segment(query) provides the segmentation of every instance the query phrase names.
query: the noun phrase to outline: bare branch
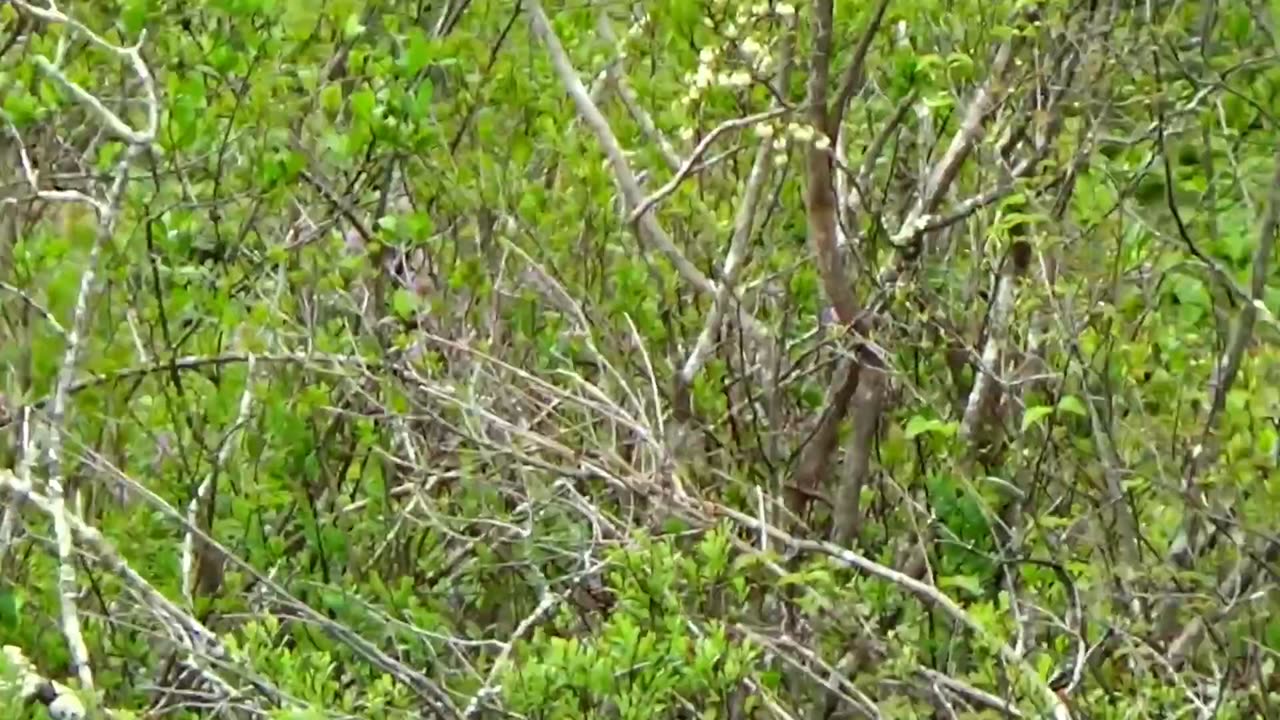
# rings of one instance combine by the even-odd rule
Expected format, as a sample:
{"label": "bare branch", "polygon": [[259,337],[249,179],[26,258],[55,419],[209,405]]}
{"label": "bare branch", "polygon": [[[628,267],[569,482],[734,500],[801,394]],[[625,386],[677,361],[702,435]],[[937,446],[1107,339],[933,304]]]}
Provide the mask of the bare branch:
{"label": "bare branch", "polygon": [[964,119],[944,155],[934,166],[916,203],[893,239],[894,244],[899,246],[918,240],[927,225],[926,217],[933,213],[950,187],[964,162],[984,133],[984,124],[988,116],[1005,93],[1004,76],[1010,65],[1013,46],[1012,41],[1006,41],[999,47],[988,79],[970,102]]}
{"label": "bare branch", "polygon": [[135,130],[117,115],[111,111],[96,97],[68,78],[53,62],[41,55],[34,56],[33,60],[37,66],[67,90],[78,100],[92,111],[99,121],[119,137],[130,145],[147,147],[154,141],[159,122],[159,105],[152,76],[141,54],[141,48],[146,36],[145,30],[135,45],[127,47],[120,47],[104,39],[78,21],[66,15],[52,6],[45,8],[36,7],[25,0],[12,0],[13,4],[20,10],[49,22],[65,24],[88,39],[94,46],[123,60],[127,61],[142,83],[147,111],[147,121],[143,130]]}
{"label": "bare branch", "polygon": [[628,223],[637,222],[641,216],[647,213],[658,203],[675,191],[678,187],[693,171],[712,144],[723,134],[736,129],[746,127],[778,117],[788,112],[788,108],[774,108],[767,111],[740,118],[731,119],[720,124],[704,137],[680,167],[672,179],[656,191],[643,199],[627,218]]}
{"label": "bare branch", "polygon": [[996,418],[996,408],[1000,400],[1004,355],[1006,341],[1016,298],[1015,291],[1018,280],[1028,268],[1031,254],[1030,245],[1024,240],[1017,240],[996,279],[996,289],[987,330],[987,339],[981,355],[979,369],[963,417],[960,430],[960,436],[976,442],[992,441],[987,435]]}
{"label": "bare branch", "polygon": [[[49,418],[48,438],[45,450],[46,477],[59,556],[59,586],[62,605],[61,620],[78,678],[85,689],[92,689],[93,683],[87,650],[81,633],[76,600],[78,590],[72,553],[72,535],[67,523],[67,514],[76,512],[77,500],[74,493],[64,494],[64,481],[61,461],[63,424],[66,418],[69,399],[77,371],[82,342],[86,332],[92,296],[96,288],[98,262],[104,246],[113,235],[120,204],[129,175],[128,166],[140,146],[130,146],[119,164],[115,181],[104,204],[106,213],[98,218],[98,227],[81,279],[71,324],[67,336],[65,353],[60,367]],[[63,503],[67,499],[71,500],[72,510],[68,510]]]}
{"label": "bare branch", "polygon": [[465,720],[475,717],[480,710],[481,705],[497,693],[496,685],[500,675],[510,663],[515,644],[531,631],[534,626],[543,621],[562,601],[561,596],[550,592],[544,592],[543,597],[533,611],[521,621],[512,634],[509,640],[502,644],[502,650],[491,666],[483,687],[473,697],[463,711],[461,717]]}
{"label": "bare branch", "polygon": [[825,124],[825,131],[832,136],[839,134],[845,112],[853,98],[861,91],[865,81],[865,61],[875,35],[880,29],[890,0],[880,0],[872,12],[872,16],[861,36],[843,80],[839,95]]}
{"label": "bare branch", "polygon": [[1001,658],[1012,667],[1017,668],[1028,684],[1036,689],[1043,707],[1048,709],[1055,720],[1071,720],[1071,712],[1053,690],[1048,687],[1033,668],[1007,644],[994,637],[971,615],[952,599],[935,587],[868,559],[857,553],[832,543],[800,539],[776,527],[762,524],[752,516],[724,506],[716,505],[717,512],[757,532],[766,532],[776,541],[795,550],[823,555],[891,583],[912,594],[927,606],[938,609],[996,649]]}
{"label": "bare branch", "polygon": [[[607,120],[592,101],[572,65],[538,0],[530,0],[529,7],[533,22],[534,33],[545,46],[562,84],[573,100],[579,114],[596,137],[608,158],[623,193],[626,204],[632,207],[639,207],[643,200],[643,195],[635,176]],[[666,255],[683,277],[699,291],[713,296],[717,286],[686,258],[650,213],[645,213],[637,218],[641,236],[656,246]]]}
{"label": "bare branch", "polygon": [[[245,385],[241,398],[237,419],[222,439],[215,463],[196,490],[189,504],[187,518],[193,527],[204,527],[208,533],[212,509],[209,505],[214,497],[214,488],[218,472],[225,467],[234,444],[231,439],[247,422],[251,405],[256,359],[250,352],[247,363]],[[212,566],[220,564],[220,560],[207,551],[201,552],[197,561],[196,539],[193,533],[189,532],[184,535],[181,551],[182,593],[189,606],[194,609],[196,585],[195,573],[197,566],[201,567],[200,584],[205,592],[211,592],[215,589],[209,586]]]}
{"label": "bare branch", "polygon": [[[621,67],[621,60],[616,54],[605,70],[605,78],[617,91],[620,98],[645,135],[658,146],[664,161],[673,172],[677,171],[682,164],[674,147],[657,126],[652,117],[643,107]],[[615,47],[619,46],[619,41],[607,14],[602,7],[597,23],[597,28],[606,42]],[[594,87],[590,99],[599,103]]]}
{"label": "bare branch", "polygon": [[[841,325],[852,325],[858,313],[858,302],[845,271],[837,243],[836,200],[830,153],[816,142],[808,147],[805,195],[809,240],[815,255],[824,290],[834,308]],[[829,140],[831,136],[828,124],[828,81],[833,15],[832,0],[817,0],[814,5],[814,47],[809,59],[810,69],[806,103],[811,124]]]}
{"label": "bare branch", "polygon": [[[735,218],[733,236],[720,273],[721,284],[715,296],[712,308],[696,341],[677,376],[674,402],[677,418],[690,414],[689,386],[708,358],[731,301],[736,299],[733,294],[744,263],[747,249],[754,227],[761,194],[769,176],[770,142],[760,142]],[[774,86],[781,91],[789,80],[792,62],[790,41],[785,41]],[[703,144],[711,139],[708,135]]]}
{"label": "bare branch", "polygon": [[[1204,511],[1210,506],[1207,494],[1199,479],[1199,474],[1216,459],[1217,453],[1214,435],[1218,419],[1225,407],[1227,396],[1241,367],[1246,349],[1252,341],[1254,328],[1261,312],[1267,312],[1264,296],[1271,258],[1275,247],[1277,229],[1280,224],[1280,152],[1276,152],[1267,208],[1253,255],[1249,302],[1243,304],[1235,321],[1228,347],[1219,361],[1210,381],[1211,403],[1198,443],[1191,448],[1185,461],[1182,491],[1189,504],[1182,528],[1171,546],[1169,558],[1176,568],[1189,568],[1200,554],[1206,541]],[[1178,630],[1177,610],[1182,601],[1174,595],[1170,595],[1161,604],[1162,629],[1167,637]]]}
{"label": "bare branch", "polygon": [[71,689],[62,683],[48,679],[42,675],[25,655],[20,647],[13,645],[4,645],[3,655],[9,669],[18,675],[16,681],[17,687],[10,687],[4,678],[0,676],[0,699],[18,699],[26,702],[37,700],[46,706],[51,717],[66,720],[84,720],[87,716],[84,705]]}

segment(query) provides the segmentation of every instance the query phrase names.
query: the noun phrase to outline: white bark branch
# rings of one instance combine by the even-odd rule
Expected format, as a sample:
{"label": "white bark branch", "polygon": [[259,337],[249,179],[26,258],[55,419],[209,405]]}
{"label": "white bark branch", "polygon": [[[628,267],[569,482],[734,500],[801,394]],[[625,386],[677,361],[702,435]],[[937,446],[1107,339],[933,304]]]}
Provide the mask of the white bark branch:
{"label": "white bark branch", "polygon": [[[256,357],[251,353],[248,355],[245,386],[241,398],[237,418],[224,436],[216,458],[215,464],[200,484],[189,504],[187,513],[188,523],[194,527],[200,526],[198,513],[208,504],[217,474],[227,463],[231,450],[234,445],[232,441],[237,432],[246,424],[251,406]],[[196,539],[193,532],[189,531],[184,535],[181,551],[182,593],[189,606],[194,608],[194,577],[197,564],[195,555]],[[205,557],[206,563],[211,560]]]}

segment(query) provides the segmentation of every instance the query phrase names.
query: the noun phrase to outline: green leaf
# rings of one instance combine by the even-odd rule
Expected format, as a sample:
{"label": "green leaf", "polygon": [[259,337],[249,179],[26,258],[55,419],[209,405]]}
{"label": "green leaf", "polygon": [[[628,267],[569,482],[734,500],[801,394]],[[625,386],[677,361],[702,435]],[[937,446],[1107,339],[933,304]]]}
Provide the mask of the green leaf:
{"label": "green leaf", "polygon": [[1057,407],[1063,411],[1072,413],[1082,417],[1087,416],[1088,412],[1082,401],[1077,397],[1073,395],[1065,395],[1058,402]]}
{"label": "green leaf", "polygon": [[417,112],[419,116],[426,117],[429,113],[434,96],[434,86],[429,79],[424,79],[419,85],[415,93],[414,98],[413,109]]}
{"label": "green leaf", "polygon": [[352,111],[356,118],[367,121],[372,118],[373,112],[376,105],[376,98],[372,90],[366,87],[358,91],[351,96],[350,100]]}
{"label": "green leaf", "polygon": [[150,6],[149,0],[132,0],[123,5],[119,16],[127,34],[131,36],[136,35],[145,25]]}
{"label": "green leaf", "polygon": [[1035,406],[1027,409],[1023,417],[1021,430],[1025,432],[1030,427],[1038,422],[1045,417],[1053,413],[1054,408],[1049,406]]}
{"label": "green leaf", "polygon": [[359,15],[356,13],[352,13],[347,17],[343,30],[345,38],[349,40],[357,37],[367,29],[361,22]]}
{"label": "green leaf", "polygon": [[340,110],[342,103],[342,93],[341,86],[335,83],[327,85],[321,92],[320,99],[321,107],[327,112],[331,114],[335,114]]}
{"label": "green leaf", "polygon": [[913,416],[908,422],[904,434],[907,439],[912,439],[924,433],[934,430],[939,423],[939,420],[925,418],[921,416]]}
{"label": "green leaf", "polygon": [[412,316],[418,310],[420,305],[419,298],[407,289],[402,288],[396,290],[393,295],[392,302],[394,312],[400,317],[406,319]]}
{"label": "green leaf", "polygon": [[947,436],[953,436],[958,428],[958,423],[952,422],[945,422],[938,419],[926,418],[922,416],[913,416],[908,422],[904,432],[906,439],[912,439],[922,434],[929,433],[935,433]]}
{"label": "green leaf", "polygon": [[431,43],[426,34],[421,28],[416,27],[411,30],[407,40],[407,45],[404,60],[404,66],[409,75],[415,75],[425,67],[431,60],[433,55]]}
{"label": "green leaf", "polygon": [[953,575],[940,578],[938,585],[942,589],[955,588],[961,590],[974,597],[979,597],[983,595],[983,590],[981,582],[977,577],[970,575]]}
{"label": "green leaf", "polygon": [[15,630],[21,625],[21,612],[23,604],[23,598],[17,590],[11,589],[0,591],[0,627],[6,628],[10,630]]}

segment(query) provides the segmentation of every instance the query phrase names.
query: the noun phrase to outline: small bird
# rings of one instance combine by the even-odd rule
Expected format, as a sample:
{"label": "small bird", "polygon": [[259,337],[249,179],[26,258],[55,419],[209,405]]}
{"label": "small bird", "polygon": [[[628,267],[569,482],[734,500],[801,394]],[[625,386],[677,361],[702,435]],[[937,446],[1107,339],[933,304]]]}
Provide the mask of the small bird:
{"label": "small bird", "polygon": [[834,325],[839,321],[834,306],[828,305],[819,311],[819,327],[826,329]]}

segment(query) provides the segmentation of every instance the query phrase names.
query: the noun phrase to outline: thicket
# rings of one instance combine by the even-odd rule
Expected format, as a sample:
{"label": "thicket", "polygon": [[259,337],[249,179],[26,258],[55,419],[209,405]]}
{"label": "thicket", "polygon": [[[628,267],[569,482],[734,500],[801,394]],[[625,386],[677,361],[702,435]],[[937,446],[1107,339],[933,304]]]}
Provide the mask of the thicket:
{"label": "thicket", "polygon": [[562,2],[543,0],[0,0],[0,645],[0,717],[461,718],[1280,718],[1277,515],[1280,511],[1280,282],[1274,264],[1280,185],[1276,5],[1258,0],[897,0]]}

